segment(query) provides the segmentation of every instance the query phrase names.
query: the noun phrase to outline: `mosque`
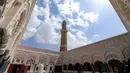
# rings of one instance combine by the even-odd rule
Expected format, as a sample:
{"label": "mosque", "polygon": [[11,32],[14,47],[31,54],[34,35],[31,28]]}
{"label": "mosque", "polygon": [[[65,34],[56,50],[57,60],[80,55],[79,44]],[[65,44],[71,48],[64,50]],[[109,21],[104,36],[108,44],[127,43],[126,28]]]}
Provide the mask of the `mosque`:
{"label": "mosque", "polygon": [[61,35],[61,39],[60,52],[50,51],[52,50],[43,49],[27,46],[22,45],[20,42],[24,33],[31,15],[31,14],[36,2],[36,0],[0,0],[0,73],[113,73],[117,71],[119,71],[116,73],[124,73],[124,69],[125,70],[129,73],[130,73],[130,22],[130,0],[110,0],[111,3],[124,25],[128,32],[114,37],[84,46],[76,48],[72,50],[67,51],[67,32],[66,23],[64,20],[62,23]]}

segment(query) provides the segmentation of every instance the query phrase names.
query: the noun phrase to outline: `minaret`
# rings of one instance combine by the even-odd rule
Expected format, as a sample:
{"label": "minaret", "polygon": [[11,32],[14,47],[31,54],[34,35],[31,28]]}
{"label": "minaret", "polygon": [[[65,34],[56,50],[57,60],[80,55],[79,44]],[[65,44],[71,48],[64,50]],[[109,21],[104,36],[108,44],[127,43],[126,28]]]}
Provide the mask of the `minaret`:
{"label": "minaret", "polygon": [[66,25],[66,21],[63,21],[62,24],[61,37],[61,43],[60,48],[60,52],[66,52],[67,50],[67,32]]}

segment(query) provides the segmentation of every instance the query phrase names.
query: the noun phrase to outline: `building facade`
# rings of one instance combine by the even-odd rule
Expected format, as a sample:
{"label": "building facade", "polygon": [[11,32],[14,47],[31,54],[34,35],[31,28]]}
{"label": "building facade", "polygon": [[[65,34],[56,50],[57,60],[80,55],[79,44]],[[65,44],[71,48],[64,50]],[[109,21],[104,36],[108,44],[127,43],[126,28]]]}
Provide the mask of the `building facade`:
{"label": "building facade", "polygon": [[129,32],[130,32],[130,1],[128,0],[109,0],[111,3],[113,7],[117,13],[124,25]]}
{"label": "building facade", "polygon": [[28,73],[48,73],[53,71],[59,56],[60,56],[60,53],[58,52],[51,51],[46,49],[42,49],[31,47],[20,45],[19,45],[17,50],[14,54],[14,58],[10,67],[10,69],[12,65],[13,69],[7,72],[12,73],[20,73],[16,70],[21,67],[19,66],[20,67],[16,67],[19,65],[23,66],[21,65],[24,65],[29,67]]}
{"label": "building facade", "polygon": [[127,30],[128,30],[128,33],[127,33],[117,36],[101,41],[81,47],[73,49],[74,50],[67,51],[67,30],[65,20],[62,24],[63,28],[62,26],[61,35],[62,33],[61,40],[60,52],[56,52],[45,49],[41,49],[32,47],[25,46],[20,44],[20,41],[24,33],[26,28],[33,9],[36,2],[36,0],[1,0],[0,3],[0,54],[0,73],[55,73],[53,72],[58,73],[64,72],[69,73],[80,72],[84,72],[86,71],[91,73],[94,72],[101,72],[99,73],[106,72],[114,72],[116,67],[119,72],[123,73],[125,65],[126,65],[130,66],[130,15],[130,1],[128,0],[110,0],[111,3],[113,7],[119,16]]}
{"label": "building facade", "polygon": [[36,0],[0,0],[0,40],[1,38],[0,43],[0,73],[3,73],[7,71],[7,67],[8,68],[10,63],[12,62],[14,53],[16,49],[16,48],[19,44],[25,30],[27,25],[33,9],[36,2]]}

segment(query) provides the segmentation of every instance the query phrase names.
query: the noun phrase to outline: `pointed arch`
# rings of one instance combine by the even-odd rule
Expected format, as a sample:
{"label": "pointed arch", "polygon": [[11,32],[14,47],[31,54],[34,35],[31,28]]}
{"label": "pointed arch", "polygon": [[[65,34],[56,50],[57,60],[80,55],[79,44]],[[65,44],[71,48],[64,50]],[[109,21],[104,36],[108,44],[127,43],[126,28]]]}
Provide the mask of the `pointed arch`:
{"label": "pointed arch", "polygon": [[93,63],[97,61],[99,61],[103,62],[104,60],[102,56],[97,53],[96,53],[91,56],[92,62]]}

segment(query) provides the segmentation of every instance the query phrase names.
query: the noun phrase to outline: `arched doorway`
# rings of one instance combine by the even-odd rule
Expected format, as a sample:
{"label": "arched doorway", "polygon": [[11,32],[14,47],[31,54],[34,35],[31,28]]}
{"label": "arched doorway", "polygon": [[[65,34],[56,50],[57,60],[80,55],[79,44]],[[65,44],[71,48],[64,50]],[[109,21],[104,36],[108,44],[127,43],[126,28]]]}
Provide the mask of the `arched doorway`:
{"label": "arched doorway", "polygon": [[73,65],[71,64],[68,65],[68,70],[73,70]]}
{"label": "arched doorway", "polygon": [[80,63],[76,63],[74,67],[77,72],[78,70],[78,73],[81,71],[81,67]]}
{"label": "arched doorway", "polygon": [[92,71],[92,68],[90,64],[91,63],[85,62],[83,66],[83,71]]}
{"label": "arched doorway", "polygon": [[96,61],[94,64],[94,71],[102,73],[103,72],[105,72],[105,64],[104,66],[103,62],[99,61]]}
{"label": "arched doorway", "polygon": [[64,70],[67,70],[67,65],[65,65],[63,66]]}
{"label": "arched doorway", "polygon": [[108,62],[110,66],[111,66],[113,71],[114,71],[115,67],[116,67],[119,72],[123,72],[124,70],[123,71],[124,67],[124,64],[119,61],[120,60],[113,59]]}

